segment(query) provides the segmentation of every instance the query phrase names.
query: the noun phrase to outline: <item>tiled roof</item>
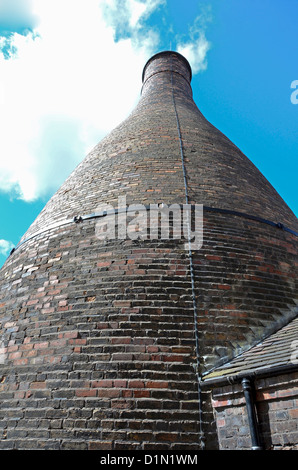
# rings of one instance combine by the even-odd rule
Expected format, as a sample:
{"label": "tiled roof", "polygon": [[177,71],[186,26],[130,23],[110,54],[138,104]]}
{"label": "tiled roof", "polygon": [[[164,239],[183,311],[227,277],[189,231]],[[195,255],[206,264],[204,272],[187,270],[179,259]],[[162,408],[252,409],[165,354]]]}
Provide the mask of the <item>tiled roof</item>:
{"label": "tiled roof", "polygon": [[298,366],[298,317],[257,345],[228,362],[203,376],[203,383],[218,382],[222,380],[227,380],[233,382],[238,378],[251,375],[260,375],[269,373],[280,369],[294,366]]}

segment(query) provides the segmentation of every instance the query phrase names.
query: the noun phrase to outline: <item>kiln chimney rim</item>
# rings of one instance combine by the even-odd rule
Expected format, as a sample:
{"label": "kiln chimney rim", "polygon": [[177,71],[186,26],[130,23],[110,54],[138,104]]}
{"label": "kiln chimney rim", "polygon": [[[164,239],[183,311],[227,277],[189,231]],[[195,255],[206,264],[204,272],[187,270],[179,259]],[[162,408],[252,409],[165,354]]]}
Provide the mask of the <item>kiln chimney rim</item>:
{"label": "kiln chimney rim", "polygon": [[192,76],[192,70],[190,65],[188,61],[184,56],[179,53],[175,51],[162,51],[152,56],[146,63],[143,69],[142,78],[142,83],[144,83],[144,79],[147,66],[154,60],[162,56],[167,56],[172,55],[177,57],[184,62],[188,69],[190,74],[189,82],[191,82]]}

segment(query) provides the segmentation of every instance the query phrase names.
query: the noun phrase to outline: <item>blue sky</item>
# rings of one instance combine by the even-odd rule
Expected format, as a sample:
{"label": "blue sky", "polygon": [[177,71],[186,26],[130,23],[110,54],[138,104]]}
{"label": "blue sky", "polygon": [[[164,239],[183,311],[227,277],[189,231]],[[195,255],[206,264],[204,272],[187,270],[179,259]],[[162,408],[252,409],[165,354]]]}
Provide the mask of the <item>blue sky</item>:
{"label": "blue sky", "polygon": [[297,0],[130,0],[0,0],[0,193],[1,221],[0,230],[0,265],[4,262],[12,246],[16,244],[51,196],[92,147],[127,116],[139,99],[143,66],[150,56],[162,50],[178,50],[188,58],[193,70],[192,86],[196,103],[207,119],[229,137],[255,164],[276,189],[294,212],[298,215],[297,181],[298,159],[297,151],[298,95],[295,91],[298,84],[298,32],[297,24],[298,4]]}

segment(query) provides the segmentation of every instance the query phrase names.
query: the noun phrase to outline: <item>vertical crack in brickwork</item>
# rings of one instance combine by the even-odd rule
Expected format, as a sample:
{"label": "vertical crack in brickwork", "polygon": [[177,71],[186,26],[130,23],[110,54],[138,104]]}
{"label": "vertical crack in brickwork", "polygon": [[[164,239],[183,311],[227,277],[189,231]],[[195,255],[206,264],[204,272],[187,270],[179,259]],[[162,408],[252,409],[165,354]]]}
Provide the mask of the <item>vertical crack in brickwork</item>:
{"label": "vertical crack in brickwork", "polygon": [[[198,402],[200,438],[200,445],[201,449],[205,449],[205,443],[204,434],[202,428],[202,396],[201,387],[200,364],[200,359],[198,335],[198,327],[197,312],[195,290],[195,280],[191,245],[190,228],[191,220],[189,220],[189,214],[186,210],[188,239],[188,249],[190,273],[192,294],[193,309],[194,315],[194,330],[196,346],[196,362],[195,367],[197,379],[198,391]],[[180,123],[176,105],[173,81],[173,72],[172,55],[171,58],[171,88],[173,105],[175,113],[179,140],[180,151],[183,174],[185,193],[186,206],[189,202],[187,180],[182,140]]]}

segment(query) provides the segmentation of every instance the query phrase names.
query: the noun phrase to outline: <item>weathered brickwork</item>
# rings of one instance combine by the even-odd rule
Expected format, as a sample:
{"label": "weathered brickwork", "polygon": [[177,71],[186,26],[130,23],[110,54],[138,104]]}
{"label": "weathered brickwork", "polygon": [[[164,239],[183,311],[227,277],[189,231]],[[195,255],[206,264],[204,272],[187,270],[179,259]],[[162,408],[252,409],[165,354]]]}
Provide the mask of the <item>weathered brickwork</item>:
{"label": "weathered brickwork", "polygon": [[[264,450],[298,450],[298,373],[292,373],[264,379],[259,379],[255,381],[255,403],[257,411],[259,432],[261,437],[261,445]],[[245,401],[240,385],[235,385],[215,389],[213,392],[213,404],[217,425],[219,440],[219,448],[222,450],[249,450],[251,447],[251,439]]]}
{"label": "weathered brickwork", "polygon": [[[10,257],[10,299],[1,303],[3,313],[2,336],[5,340],[6,359],[1,372],[3,447],[76,448],[149,448],[153,445],[168,448],[197,446],[198,413],[193,351],[194,347],[193,314],[190,296],[190,284],[187,278],[188,262],[185,252],[165,243],[157,242],[147,247],[144,243],[125,241],[120,247],[113,243],[100,246],[94,234],[94,221],[63,229],[59,235],[54,230],[40,245],[40,240],[34,239],[20,247],[16,263]],[[33,257],[28,258],[28,248]],[[18,308],[17,318],[13,313]]]}
{"label": "weathered brickwork", "polygon": [[271,225],[232,214],[204,211],[204,242],[201,249],[193,253],[195,303],[197,311],[197,326],[194,322],[193,291],[189,257],[182,240],[138,240],[126,239],[100,240],[97,233],[98,218],[91,218],[75,224],[72,217],[94,213],[108,204],[116,208],[120,197],[126,197],[126,204],[185,204],[185,190],[174,102],[181,129],[190,202],[212,207],[240,211],[281,223],[294,230],[298,227],[296,218],[270,185],[246,157],[202,116],[192,99],[190,83],[191,72],[187,62],[176,53],[163,53],[150,60],[144,70],[142,97],[132,114],[99,144],[82,162],[48,203],[24,236],[23,242],[7,260],[1,271],[0,286],[0,422],[2,437],[0,443],[1,449],[199,449],[201,423],[205,434],[206,448],[218,448],[218,440],[209,391],[202,394],[203,418],[200,424],[196,369],[196,329],[198,334],[200,373],[208,370],[249,348],[295,315],[297,291],[296,236]]}
{"label": "weathered brickwork", "polygon": [[[295,216],[274,189],[246,156],[225,136],[206,120],[197,107],[192,98],[192,91],[189,81],[190,73],[184,62],[175,55],[162,55],[145,66],[144,81],[141,99],[129,117],[99,143],[78,166],[49,202],[25,235],[26,236],[56,221],[82,214],[93,213],[101,204],[111,204],[117,207],[119,196],[125,196],[128,204],[172,203],[181,204],[185,203],[185,192],[175,111],[173,104],[172,86],[173,88],[182,137],[190,203],[200,204],[243,212],[281,223],[294,230],[298,230],[298,222]],[[171,75],[171,66],[174,71]]]}
{"label": "weathered brickwork", "polygon": [[202,361],[205,371],[217,366],[250,347],[297,315],[297,259],[296,255],[297,237],[279,230],[274,230],[265,224],[245,220],[238,217],[209,213],[205,211],[204,216],[204,242],[202,248],[194,253],[199,329],[202,335],[201,345]]}

